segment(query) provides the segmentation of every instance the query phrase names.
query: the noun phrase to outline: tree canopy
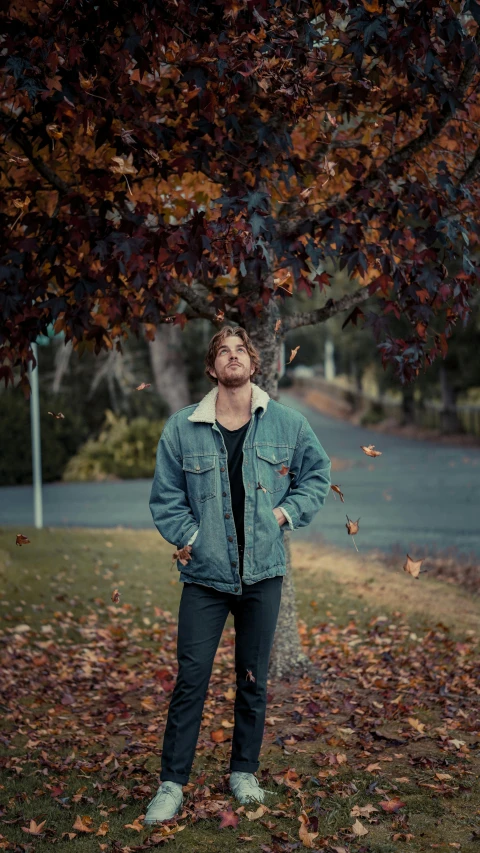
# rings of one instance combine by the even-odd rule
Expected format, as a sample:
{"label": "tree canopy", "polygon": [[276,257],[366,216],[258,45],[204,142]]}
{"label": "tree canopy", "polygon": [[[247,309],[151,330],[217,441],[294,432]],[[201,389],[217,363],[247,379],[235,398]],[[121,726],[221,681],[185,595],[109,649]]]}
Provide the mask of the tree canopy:
{"label": "tree canopy", "polygon": [[[28,396],[27,364],[33,357],[30,343],[53,323],[78,350],[121,348],[121,339],[144,328],[151,337],[161,322],[185,323],[199,316],[248,326],[272,299],[318,288],[326,295],[324,307],[284,318],[278,334],[345,312],[347,320],[371,327],[384,363],[391,363],[402,382],[410,381],[439,355],[445,356],[454,324],[468,320],[470,298],[479,280],[480,122],[480,4],[474,0],[441,3],[434,0],[310,0],[229,0],[219,3],[168,0],[132,5],[121,0],[94,5],[77,0],[38,2],[14,0],[1,15],[0,124],[1,245],[0,250],[0,378],[13,384],[15,367]],[[332,269],[347,269],[352,290],[337,301],[329,297]],[[394,322],[408,319],[409,336],[399,335]],[[181,298],[189,305],[185,311],[175,311]]]}

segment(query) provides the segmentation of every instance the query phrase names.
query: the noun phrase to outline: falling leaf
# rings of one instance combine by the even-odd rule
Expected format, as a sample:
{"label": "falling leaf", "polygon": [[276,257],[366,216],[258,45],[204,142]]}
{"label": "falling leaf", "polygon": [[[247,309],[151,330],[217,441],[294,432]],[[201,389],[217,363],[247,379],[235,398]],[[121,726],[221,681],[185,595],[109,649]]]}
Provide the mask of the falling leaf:
{"label": "falling leaf", "polygon": [[20,545],[19,546],[30,543],[30,540],[24,535],[20,533],[16,535],[16,545]]}
{"label": "falling leaf", "polygon": [[405,563],[402,568],[408,573],[410,573],[413,577],[418,578],[420,573],[420,568],[424,559],[424,558],[417,561],[412,560],[407,552],[407,558]]}
{"label": "falling leaf", "polygon": [[300,345],[293,349],[291,349],[290,358],[287,364],[289,364],[292,362],[296,355],[300,347]]}
{"label": "falling leaf", "polygon": [[282,468],[276,472],[280,474],[280,475],[285,476],[289,471],[290,470],[288,466],[282,465]]}
{"label": "falling leaf", "polygon": [[249,681],[255,682],[256,679],[255,678],[253,675],[252,670],[248,669],[247,670],[246,680]]}
{"label": "falling leaf", "polygon": [[375,450],[374,449],[375,445],[370,445],[368,446],[360,446],[362,450],[363,450],[365,454],[371,457],[376,457],[383,454],[382,453],[382,452]]}
{"label": "falling leaf", "polygon": [[215,318],[214,318],[216,321],[221,322],[224,320],[224,311],[219,309],[215,315]]}
{"label": "falling leaf", "polygon": [[258,482],[257,489],[255,490],[262,489],[265,494],[267,493],[267,489],[261,485],[259,481]]}
{"label": "falling leaf", "polygon": [[151,387],[151,383],[147,383],[143,382],[138,386],[137,385],[136,390],[140,391],[145,389],[149,387]]}
{"label": "falling leaf", "polygon": [[274,331],[275,335],[280,328],[282,324],[282,321],[280,317],[279,320],[278,318],[275,324]]}
{"label": "falling leaf", "polygon": [[21,827],[22,830],[29,834],[36,835],[41,834],[45,825],[46,820],[37,825],[35,820],[31,819],[29,827]]}
{"label": "falling leaf", "polygon": [[118,589],[115,589],[112,593],[111,599],[114,603],[118,603],[120,600],[120,593]]}
{"label": "falling leaf", "polygon": [[51,412],[53,411],[48,411],[48,415],[49,414],[58,419],[62,419],[65,417],[62,412],[57,413]]}
{"label": "falling leaf", "polygon": [[331,489],[338,494],[339,494],[341,502],[344,502],[344,496],[340,489],[340,486],[338,485],[331,485]]}
{"label": "falling leaf", "polygon": [[351,828],[353,832],[356,836],[363,836],[367,834],[368,834],[368,829],[365,828],[357,818],[355,822]]}
{"label": "falling leaf", "polygon": [[[360,518],[355,522],[349,519],[346,514],[347,520],[346,526],[348,534],[354,536],[358,532],[359,528],[359,522]],[[358,549],[354,539],[352,539],[353,542],[358,553]]]}

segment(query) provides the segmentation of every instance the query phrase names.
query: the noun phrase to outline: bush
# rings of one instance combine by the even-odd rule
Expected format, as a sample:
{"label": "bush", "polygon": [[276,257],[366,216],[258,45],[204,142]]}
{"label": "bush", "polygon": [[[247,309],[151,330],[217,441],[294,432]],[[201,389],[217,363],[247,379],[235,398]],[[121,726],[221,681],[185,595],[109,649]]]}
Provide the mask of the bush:
{"label": "bush", "polygon": [[117,416],[110,410],[106,410],[106,418],[99,435],[97,439],[89,439],[69,461],[63,473],[63,481],[99,481],[119,478],[123,479],[146,478],[154,477],[156,450],[165,420],[150,420],[143,416],[135,418],[129,422],[125,416]]}
{"label": "bush", "polygon": [[[89,428],[69,397],[65,394],[55,394],[40,392],[40,420],[42,475],[43,482],[51,482],[60,479],[68,459],[75,453],[88,436]],[[0,485],[6,486],[32,483],[32,457],[30,411],[30,401],[26,400],[21,389],[4,389],[0,394]],[[64,413],[64,419],[56,419],[47,412]]]}

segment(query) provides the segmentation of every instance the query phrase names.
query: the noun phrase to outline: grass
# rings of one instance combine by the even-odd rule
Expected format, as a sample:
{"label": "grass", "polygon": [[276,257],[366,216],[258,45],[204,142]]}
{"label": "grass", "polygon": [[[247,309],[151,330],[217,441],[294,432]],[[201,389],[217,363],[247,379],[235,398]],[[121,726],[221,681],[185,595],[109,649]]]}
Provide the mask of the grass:
{"label": "grass", "polygon": [[[227,772],[233,721],[233,616],[229,616],[213,667],[192,774],[184,792],[184,813],[166,824],[143,830],[140,817],[158,785],[163,731],[176,671],[176,619],[182,587],[175,564],[171,570],[172,548],[154,531],[82,529],[23,529],[31,544],[15,546],[16,529],[0,529],[0,643],[2,732],[0,738],[0,850],[31,850],[130,851],[164,845],[185,851],[295,850],[310,843],[313,849],[387,853],[398,850],[478,852],[480,835],[479,734],[479,604],[474,595],[427,574],[416,580],[380,557],[292,541],[293,570],[302,643],[324,674],[320,685],[305,679],[269,685],[267,716],[258,777],[263,787],[276,792],[267,796],[266,809],[240,806],[229,793]],[[377,810],[357,817],[367,834],[354,836],[354,810],[368,805]],[[220,828],[222,813],[234,810],[238,825]],[[396,797],[404,804],[391,815],[379,805]],[[31,819],[44,824],[42,835],[27,834]],[[311,842],[299,838],[302,820],[307,820]],[[114,588],[122,593],[118,605],[110,601]]]}

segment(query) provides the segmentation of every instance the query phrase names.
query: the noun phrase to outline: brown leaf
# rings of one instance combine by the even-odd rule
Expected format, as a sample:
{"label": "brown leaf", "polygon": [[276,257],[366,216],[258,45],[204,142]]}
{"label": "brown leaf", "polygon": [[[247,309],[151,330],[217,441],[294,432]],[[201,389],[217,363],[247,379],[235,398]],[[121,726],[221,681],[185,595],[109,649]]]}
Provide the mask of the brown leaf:
{"label": "brown leaf", "polygon": [[236,828],[239,820],[239,816],[234,813],[230,808],[226,811],[221,811],[216,814],[221,818],[221,822],[219,825],[219,830],[230,826]]}
{"label": "brown leaf", "polygon": [[95,834],[97,835],[95,836],[103,836],[107,834],[109,830],[109,825],[108,821],[103,821],[102,823]]}
{"label": "brown leaf", "polygon": [[392,798],[392,799],[379,802],[379,804],[383,811],[389,813],[395,813],[406,804],[397,797]]}
{"label": "brown leaf", "polygon": [[331,485],[331,489],[338,494],[339,494],[341,502],[344,502],[344,496],[340,489],[340,486],[338,485]]}
{"label": "brown leaf", "polygon": [[137,831],[137,832],[141,832],[146,828],[140,823],[139,822],[139,818],[135,818],[134,822],[133,823],[124,825],[124,828],[130,828]]}
{"label": "brown leaf", "polygon": [[383,10],[379,0],[362,0],[364,6],[367,11],[371,13],[381,13]]}
{"label": "brown leaf", "polygon": [[62,419],[65,417],[62,412],[57,413],[51,412],[53,411],[48,411],[48,413],[57,419]]}
{"label": "brown leaf", "polygon": [[276,472],[283,476],[285,476],[289,471],[290,470],[288,466],[284,465],[282,465],[282,468]]}
{"label": "brown leaf", "polygon": [[303,810],[298,817],[298,819],[301,823],[299,830],[299,836],[302,843],[304,847],[310,848],[314,848],[314,839],[320,834],[317,832],[308,832],[307,826],[308,828],[309,819],[306,813]]}
{"label": "brown leaf", "polygon": [[20,545],[19,546],[30,543],[30,540],[24,535],[20,533],[16,535],[16,545]]}
{"label": "brown leaf", "polygon": [[292,362],[296,355],[300,347],[300,345],[293,349],[291,349],[290,358],[287,364],[289,364]]}
{"label": "brown leaf", "polygon": [[111,599],[114,603],[118,603],[120,600],[120,593],[118,589],[115,589],[112,593]]}
{"label": "brown leaf", "polygon": [[363,836],[367,834],[368,834],[368,829],[365,828],[357,818],[355,822],[351,828],[353,832],[356,836]]}
{"label": "brown leaf", "polygon": [[147,383],[143,382],[138,386],[137,385],[136,390],[143,390],[149,387],[151,387],[151,383]]}
{"label": "brown leaf", "polygon": [[353,535],[357,533],[359,529],[359,522],[360,518],[355,521],[355,522],[349,519],[347,514],[347,524],[345,525],[347,529],[349,535]]}
{"label": "brown leaf", "polygon": [[382,453],[382,452],[372,449],[376,446],[374,445],[371,445],[367,446],[360,446],[362,450],[363,450],[365,454],[371,457],[376,457],[383,454]]}
{"label": "brown leaf", "polygon": [[29,827],[21,827],[22,830],[29,834],[36,835],[41,834],[45,825],[46,820],[37,825],[36,821],[31,818]]}
{"label": "brown leaf", "polygon": [[214,730],[210,732],[210,736],[212,741],[216,743],[221,743],[227,740],[228,736],[223,728],[219,728],[221,729]]}
{"label": "brown leaf", "polygon": [[77,831],[89,833],[94,831],[92,826],[93,820],[90,816],[86,815],[83,816],[77,815],[75,822],[72,828],[77,830]]}
{"label": "brown leaf", "polygon": [[424,559],[421,559],[417,561],[412,560],[407,552],[407,558],[405,563],[402,568],[408,573],[410,573],[413,577],[418,578],[420,573],[420,568]]}

